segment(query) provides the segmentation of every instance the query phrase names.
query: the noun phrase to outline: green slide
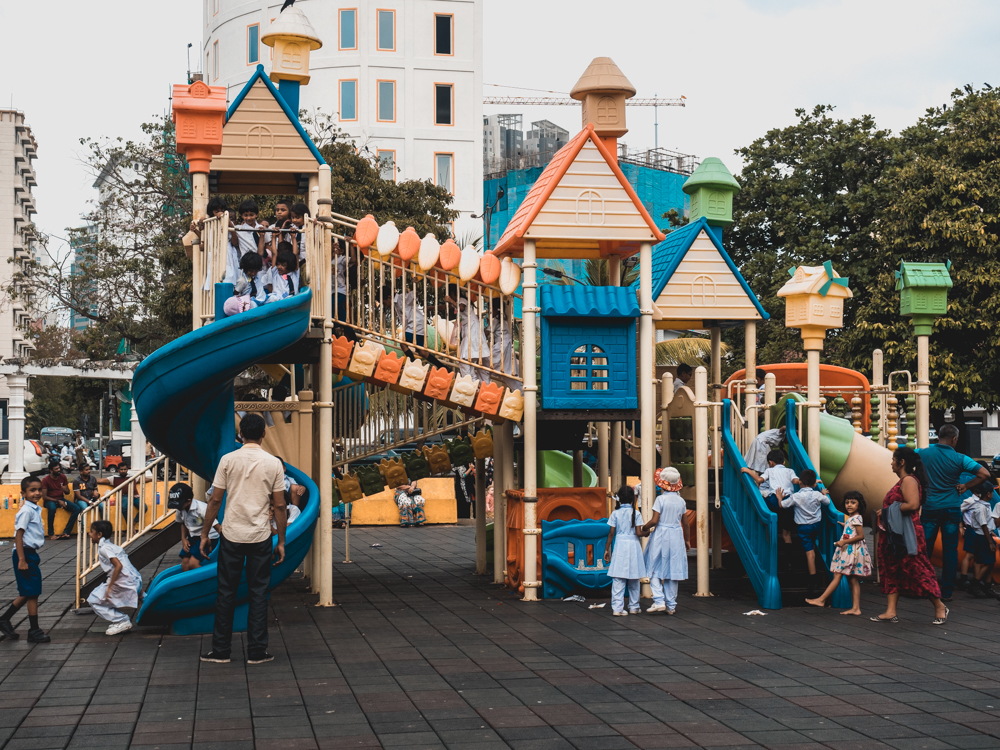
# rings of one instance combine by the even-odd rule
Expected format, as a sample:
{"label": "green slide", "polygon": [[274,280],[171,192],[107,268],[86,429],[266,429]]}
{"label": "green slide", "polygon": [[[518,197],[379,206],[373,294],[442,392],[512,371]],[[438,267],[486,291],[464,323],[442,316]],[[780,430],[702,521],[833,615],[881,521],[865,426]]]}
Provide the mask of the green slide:
{"label": "green slide", "polygon": [[[571,454],[560,451],[539,451],[537,463],[537,487],[573,487],[573,458]],[[583,469],[583,487],[597,487],[597,474],[584,462]]]}

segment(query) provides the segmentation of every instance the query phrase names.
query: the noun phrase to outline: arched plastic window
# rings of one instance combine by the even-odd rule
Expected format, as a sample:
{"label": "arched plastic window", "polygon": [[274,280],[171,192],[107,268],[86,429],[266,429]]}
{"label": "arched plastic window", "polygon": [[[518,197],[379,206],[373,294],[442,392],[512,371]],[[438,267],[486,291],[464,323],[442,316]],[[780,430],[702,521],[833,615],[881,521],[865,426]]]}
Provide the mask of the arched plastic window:
{"label": "arched plastic window", "polygon": [[609,364],[606,352],[598,345],[586,344],[577,347],[570,355],[570,389],[576,391],[606,391],[610,389]]}

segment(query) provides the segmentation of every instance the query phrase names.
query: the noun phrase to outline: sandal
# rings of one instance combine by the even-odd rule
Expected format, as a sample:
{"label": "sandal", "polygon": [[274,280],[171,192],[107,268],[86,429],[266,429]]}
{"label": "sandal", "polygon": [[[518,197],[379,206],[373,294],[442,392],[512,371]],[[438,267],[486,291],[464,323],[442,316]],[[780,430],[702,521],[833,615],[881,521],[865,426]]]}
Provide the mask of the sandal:
{"label": "sandal", "polygon": [[932,622],[933,625],[942,625],[946,623],[950,612],[949,607],[945,607],[945,615],[942,619],[941,617],[936,617]]}
{"label": "sandal", "polygon": [[72,534],[63,534],[59,536],[58,535],[57,539],[62,540],[68,540],[72,538]]}
{"label": "sandal", "polygon": [[899,621],[898,616],[894,616],[890,618],[883,618],[880,616],[873,616],[869,619],[874,622],[879,622],[886,623],[884,622],[898,623]]}

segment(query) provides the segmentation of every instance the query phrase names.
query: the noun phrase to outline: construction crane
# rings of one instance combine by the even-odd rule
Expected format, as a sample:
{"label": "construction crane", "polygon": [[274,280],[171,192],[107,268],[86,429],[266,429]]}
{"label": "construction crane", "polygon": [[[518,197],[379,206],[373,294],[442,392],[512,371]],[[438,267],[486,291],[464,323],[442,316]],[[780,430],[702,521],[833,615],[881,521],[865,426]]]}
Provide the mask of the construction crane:
{"label": "construction crane", "polygon": [[[556,97],[484,97],[483,105],[511,105],[534,106],[555,106],[580,105],[581,102],[570,98]],[[676,99],[656,98],[626,99],[626,106],[650,106],[654,107],[665,106],[676,106],[685,107],[686,97],[682,96]]]}

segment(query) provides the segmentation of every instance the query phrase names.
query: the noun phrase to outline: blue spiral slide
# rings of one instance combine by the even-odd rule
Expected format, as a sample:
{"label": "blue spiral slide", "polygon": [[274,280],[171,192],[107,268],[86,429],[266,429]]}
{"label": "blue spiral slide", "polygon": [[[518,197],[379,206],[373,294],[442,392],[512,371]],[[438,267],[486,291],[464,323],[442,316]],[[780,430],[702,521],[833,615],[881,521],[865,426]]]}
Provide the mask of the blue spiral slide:
{"label": "blue spiral slide", "polygon": [[[207,325],[179,338],[148,356],[136,370],[132,388],[140,423],[150,443],[198,475],[212,479],[223,455],[237,449],[234,418],[234,379],[247,368],[295,343],[307,333],[310,317],[311,291],[303,288],[302,293]],[[210,562],[186,573],[177,566],[160,573],[151,584],[135,621],[143,625],[170,625],[174,634],[182,635],[212,632],[217,584],[216,549]],[[281,583],[300,565],[310,547],[319,511],[319,489],[308,476],[288,465],[285,470],[295,482],[306,487],[306,507],[286,531],[285,561],[272,569],[271,589]],[[247,586],[244,578],[238,590],[234,630],[245,630],[247,614]]]}

